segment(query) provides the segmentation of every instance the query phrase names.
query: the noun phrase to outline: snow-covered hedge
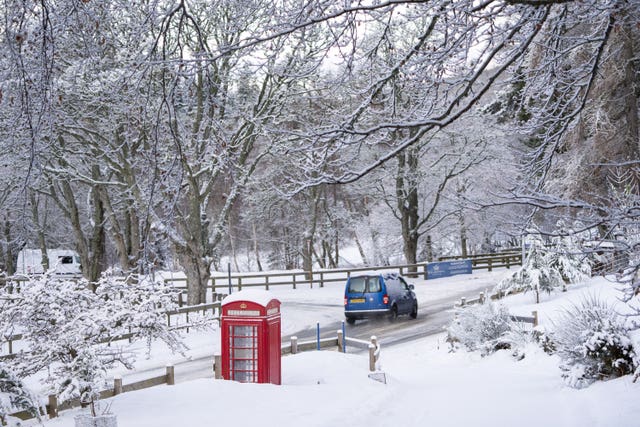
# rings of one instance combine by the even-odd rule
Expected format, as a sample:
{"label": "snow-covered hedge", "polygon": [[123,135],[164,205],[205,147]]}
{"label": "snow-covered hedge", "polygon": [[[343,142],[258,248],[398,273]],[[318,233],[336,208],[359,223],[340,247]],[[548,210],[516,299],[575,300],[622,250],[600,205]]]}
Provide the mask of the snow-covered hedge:
{"label": "snow-covered hedge", "polygon": [[452,351],[461,345],[472,351],[479,350],[484,354],[488,354],[500,349],[509,348],[511,340],[508,334],[515,328],[508,310],[505,306],[490,302],[480,305],[473,305],[458,309],[456,317],[447,329],[447,340],[451,345]]}
{"label": "snow-covered hedge", "polygon": [[25,410],[31,412],[35,417],[40,418],[38,410],[38,405],[37,400],[18,377],[7,366],[0,362],[0,425],[7,423],[11,425],[9,418],[9,414],[18,411]]}
{"label": "snow-covered hedge", "polygon": [[561,368],[565,379],[570,386],[580,388],[588,385],[597,380],[608,379],[632,373],[638,364],[637,355],[630,338],[629,331],[624,318],[620,316],[605,302],[595,297],[588,297],[579,304],[565,310],[555,324],[552,337],[558,356],[562,359]]}
{"label": "snow-covered hedge", "polygon": [[107,369],[117,365],[131,368],[134,356],[123,347],[123,341],[110,341],[116,336],[132,333],[132,340],[145,340],[149,345],[152,340],[162,340],[173,350],[181,351],[185,348],[178,333],[167,326],[165,311],[175,308],[175,291],[162,283],[155,283],[137,279],[125,280],[105,273],[94,287],[84,280],[63,279],[47,274],[31,278],[22,285],[19,293],[9,293],[6,288],[0,288],[0,335],[21,334],[25,351],[9,362],[17,375],[23,377],[42,371],[48,374],[45,380],[50,387],[49,392],[57,394],[63,400],[78,397],[84,402],[92,403],[98,396]]}

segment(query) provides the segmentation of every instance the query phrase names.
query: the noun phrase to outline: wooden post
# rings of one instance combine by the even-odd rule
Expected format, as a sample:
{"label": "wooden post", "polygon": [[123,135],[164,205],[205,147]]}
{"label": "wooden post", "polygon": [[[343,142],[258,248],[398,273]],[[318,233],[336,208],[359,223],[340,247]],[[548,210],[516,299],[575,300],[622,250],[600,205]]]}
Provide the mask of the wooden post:
{"label": "wooden post", "polygon": [[[188,311],[184,314],[186,314],[186,324],[189,325],[189,313]],[[187,325],[186,332],[187,333],[189,333],[189,328]]]}
{"label": "wooden post", "polygon": [[464,307],[466,303],[466,298],[464,297],[462,297],[460,301],[461,308],[462,307]]}
{"label": "wooden post", "polygon": [[242,277],[238,277],[238,290],[242,290]]}
{"label": "wooden post", "polygon": [[178,306],[181,307],[183,306],[183,294],[181,290],[180,293],[178,295]]}
{"label": "wooden post", "polygon": [[344,339],[342,330],[337,330],[338,351],[343,351],[343,341]]}
{"label": "wooden post", "polygon": [[13,342],[12,337],[9,337],[8,342],[8,350],[9,354],[12,354],[13,352]]}
{"label": "wooden post", "polygon": [[166,379],[167,385],[175,385],[175,375],[174,366],[172,365],[167,365],[166,368]]}
{"label": "wooden post", "polygon": [[267,275],[265,275],[265,290],[269,290],[269,276]]}
{"label": "wooden post", "polygon": [[120,377],[114,377],[114,395],[117,395],[122,394],[123,390],[123,385],[122,378]]}
{"label": "wooden post", "polygon": [[505,259],[507,269],[510,269],[510,261],[511,257],[510,256],[506,256]]}
{"label": "wooden post", "polygon": [[217,379],[222,379],[222,372],[221,359],[221,355],[214,355],[214,378]]}
{"label": "wooden post", "polygon": [[170,315],[167,311],[167,326],[171,327],[169,326],[171,326],[171,319],[170,321],[171,317]]}
{"label": "wooden post", "polygon": [[47,412],[49,416],[50,420],[52,418],[56,418],[58,415],[58,403],[57,396],[55,395],[49,395],[48,398]]}
{"label": "wooden post", "polygon": [[399,274],[402,275],[403,275],[403,268],[401,265],[399,268]]}
{"label": "wooden post", "polygon": [[298,340],[297,336],[292,336],[291,339],[291,353],[293,354],[297,354],[298,352]]}
{"label": "wooden post", "polygon": [[479,300],[480,304],[484,304],[485,301],[484,292],[480,292],[479,296]]}
{"label": "wooden post", "polygon": [[320,275],[320,286],[321,288],[324,287],[324,282],[323,273],[321,270]]}
{"label": "wooden post", "polygon": [[491,272],[492,270],[492,258],[488,258],[488,271]]}
{"label": "wooden post", "polygon": [[369,345],[369,370],[373,373],[376,369],[376,355],[375,355],[377,348],[377,340],[376,336],[372,336],[371,338],[371,342]]}
{"label": "wooden post", "polygon": [[534,328],[538,326],[538,312],[536,311],[532,311],[532,315],[534,320],[533,322],[533,326]]}
{"label": "wooden post", "polygon": [[296,275],[297,274],[293,273],[293,289],[296,289]]}
{"label": "wooden post", "polygon": [[428,273],[427,264],[429,263],[425,263],[424,266],[424,280],[427,280],[428,278]]}

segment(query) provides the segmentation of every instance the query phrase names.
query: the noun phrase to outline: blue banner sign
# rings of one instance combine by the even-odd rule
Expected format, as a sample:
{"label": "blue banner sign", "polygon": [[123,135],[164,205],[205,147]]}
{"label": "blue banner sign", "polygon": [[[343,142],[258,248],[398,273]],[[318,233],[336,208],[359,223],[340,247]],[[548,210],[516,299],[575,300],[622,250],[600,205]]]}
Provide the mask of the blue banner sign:
{"label": "blue banner sign", "polygon": [[461,274],[472,274],[472,263],[470,259],[462,260],[439,262],[429,263],[427,265],[427,279],[433,279]]}

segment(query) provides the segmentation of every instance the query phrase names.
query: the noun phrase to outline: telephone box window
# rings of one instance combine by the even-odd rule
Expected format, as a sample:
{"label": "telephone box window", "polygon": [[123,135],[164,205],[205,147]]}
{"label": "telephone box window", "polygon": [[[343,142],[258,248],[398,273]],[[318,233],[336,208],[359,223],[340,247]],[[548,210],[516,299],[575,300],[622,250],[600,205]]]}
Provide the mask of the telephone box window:
{"label": "telephone box window", "polygon": [[245,326],[229,325],[230,348],[231,364],[231,379],[241,382],[257,382],[258,358],[258,335],[257,326]]}

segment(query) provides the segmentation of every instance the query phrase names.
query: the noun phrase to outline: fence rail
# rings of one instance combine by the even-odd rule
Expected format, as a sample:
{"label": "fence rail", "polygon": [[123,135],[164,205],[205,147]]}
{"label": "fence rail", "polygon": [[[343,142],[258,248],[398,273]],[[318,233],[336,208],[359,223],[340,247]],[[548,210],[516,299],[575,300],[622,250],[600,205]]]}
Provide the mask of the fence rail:
{"label": "fence rail", "polygon": [[[304,271],[298,270],[279,273],[236,273],[229,275],[219,274],[211,277],[207,287],[211,292],[213,301],[219,298],[218,289],[237,289],[263,287],[267,290],[273,286],[290,286],[294,289],[303,285],[324,287],[326,283],[343,282],[354,273],[373,271],[386,271],[393,270],[407,277],[428,279],[427,262],[422,263],[389,265],[313,271]],[[486,254],[480,254],[470,258],[472,265],[472,270],[486,270],[491,271],[495,268],[508,268],[522,264],[522,253],[514,253]],[[187,290],[187,278],[166,278],[164,283],[171,283],[177,289]],[[456,257],[447,257],[454,260]]]}
{"label": "fence rail", "polygon": [[[190,324],[189,313],[201,313],[204,315],[210,310],[214,318],[219,318],[221,314],[221,302],[217,302],[184,307],[180,307],[174,310],[165,312],[167,322],[167,326],[177,329],[186,329],[187,333],[194,325]],[[8,344],[8,352],[4,355],[0,355],[0,360],[11,358],[15,357],[17,353],[14,350],[14,343],[18,342],[23,339],[23,334],[16,334],[5,337],[0,337],[0,346],[5,343]],[[138,334],[131,332],[108,337],[100,341],[101,344],[108,344],[114,342],[126,340],[130,341]],[[172,318],[185,315],[185,322],[182,326],[175,323],[172,326]]]}

